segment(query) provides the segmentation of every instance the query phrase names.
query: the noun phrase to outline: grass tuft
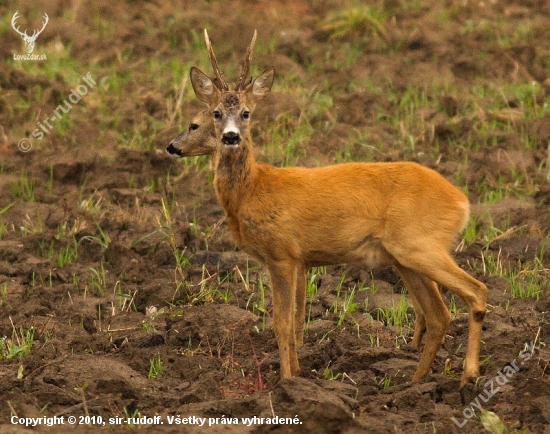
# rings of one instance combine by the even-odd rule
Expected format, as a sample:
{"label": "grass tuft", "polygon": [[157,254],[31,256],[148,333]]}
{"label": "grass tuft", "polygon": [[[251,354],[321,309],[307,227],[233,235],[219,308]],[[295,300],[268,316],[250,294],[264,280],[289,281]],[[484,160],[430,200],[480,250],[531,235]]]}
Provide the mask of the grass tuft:
{"label": "grass tuft", "polygon": [[381,9],[364,5],[354,7],[338,11],[331,14],[323,21],[322,29],[328,33],[332,39],[359,38],[382,40],[388,43],[389,37],[386,28],[386,13]]}

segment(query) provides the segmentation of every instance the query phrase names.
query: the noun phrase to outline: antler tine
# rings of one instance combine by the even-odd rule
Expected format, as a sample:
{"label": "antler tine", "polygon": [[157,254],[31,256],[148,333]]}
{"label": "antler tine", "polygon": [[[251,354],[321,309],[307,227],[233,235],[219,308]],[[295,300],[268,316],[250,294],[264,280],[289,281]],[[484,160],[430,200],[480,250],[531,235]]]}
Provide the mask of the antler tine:
{"label": "antler tine", "polygon": [[208,34],[206,29],[204,29],[205,40],[211,62],[213,68],[217,78],[222,91],[226,91],[230,89],[224,77],[222,72],[220,70],[215,56],[212,47]]}
{"label": "antler tine", "polygon": [[15,23],[17,19],[18,15],[18,11],[16,11],[12,17],[12,22],[11,20],[12,28],[13,26],[15,30]]}
{"label": "antler tine", "polygon": [[255,45],[257,33],[255,29],[250,45],[247,49],[245,60],[236,86],[236,90],[238,91],[242,90],[245,86],[247,77],[249,73],[253,52]]}

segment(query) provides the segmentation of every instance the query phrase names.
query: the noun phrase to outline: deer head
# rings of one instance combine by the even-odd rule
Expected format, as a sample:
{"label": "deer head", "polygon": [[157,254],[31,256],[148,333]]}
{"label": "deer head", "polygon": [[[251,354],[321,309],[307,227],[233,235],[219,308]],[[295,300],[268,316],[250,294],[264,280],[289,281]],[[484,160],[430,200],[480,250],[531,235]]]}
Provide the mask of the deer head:
{"label": "deer head", "polygon": [[31,36],[27,35],[27,31],[21,32],[17,26],[16,28],[16,21],[18,17],[18,11],[12,16],[12,23],[11,21],[12,26],[17,33],[21,35],[25,43],[25,47],[28,54],[31,54],[34,49],[35,42],[38,36],[44,29],[49,21],[49,17],[45,12],[44,16],[45,20],[41,29],[39,30],[34,30]]}
{"label": "deer head", "polygon": [[208,110],[204,110],[199,113],[193,118],[188,127],[171,141],[166,150],[171,155],[179,157],[187,157],[213,154],[216,147],[216,141],[213,121]]}
{"label": "deer head", "polygon": [[[214,119],[211,110],[207,109],[196,115],[186,129],[170,142],[166,150],[170,154],[179,157],[185,157],[201,155],[214,154],[218,143],[216,132],[214,126]],[[211,61],[216,77],[212,79],[205,76],[201,71],[196,68],[192,68],[191,75],[197,77],[196,87],[193,83],[196,92],[204,86],[213,92],[223,93],[230,94],[229,85],[228,85],[223,74],[220,70],[209,38],[205,29],[205,40]],[[255,31],[250,45],[247,50],[244,63],[237,81],[234,92],[241,92],[248,88],[252,83],[252,79],[248,77],[254,47],[257,33]],[[202,100],[208,103],[208,99],[205,95]]]}
{"label": "deer head", "polygon": [[190,72],[192,85],[197,97],[209,105],[209,112],[213,119],[216,139],[223,144],[225,148],[237,148],[243,138],[248,137],[250,115],[254,109],[257,102],[267,96],[271,88],[274,77],[274,68],[269,68],[253,81],[247,82],[249,70],[256,38],[256,31],[255,31],[250,45],[247,50],[246,58],[234,90],[230,90],[228,85],[218,66],[207,31],[205,29],[205,39],[212,65],[217,77],[213,81],[196,67],[192,67]]}

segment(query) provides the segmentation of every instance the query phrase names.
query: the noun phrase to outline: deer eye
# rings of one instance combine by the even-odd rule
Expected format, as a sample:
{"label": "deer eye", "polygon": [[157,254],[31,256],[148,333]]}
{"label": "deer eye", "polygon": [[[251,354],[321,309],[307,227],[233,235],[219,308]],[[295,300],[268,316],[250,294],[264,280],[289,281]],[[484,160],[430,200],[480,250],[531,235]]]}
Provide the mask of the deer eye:
{"label": "deer eye", "polygon": [[199,127],[199,125],[194,123],[191,123],[189,126],[189,131],[193,131],[198,129]]}
{"label": "deer eye", "polygon": [[242,115],[243,119],[249,119],[250,115],[250,112],[248,110],[244,110],[246,111],[243,111]]}
{"label": "deer eye", "polygon": [[215,110],[213,113],[214,119],[218,120],[221,119],[221,112],[219,110]]}

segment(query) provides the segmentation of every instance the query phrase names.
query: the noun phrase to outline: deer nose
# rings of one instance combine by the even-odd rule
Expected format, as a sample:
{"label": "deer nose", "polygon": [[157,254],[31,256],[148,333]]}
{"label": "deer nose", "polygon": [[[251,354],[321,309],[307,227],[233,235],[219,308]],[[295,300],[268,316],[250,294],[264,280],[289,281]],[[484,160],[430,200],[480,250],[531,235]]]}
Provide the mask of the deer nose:
{"label": "deer nose", "polygon": [[169,142],[171,143],[166,147],[166,152],[170,154],[171,155],[175,155],[181,157],[183,156],[181,150],[177,148],[173,145],[173,142]]}
{"label": "deer nose", "polygon": [[236,145],[241,141],[240,136],[238,133],[231,131],[224,133],[222,137],[222,142],[226,145]]}

